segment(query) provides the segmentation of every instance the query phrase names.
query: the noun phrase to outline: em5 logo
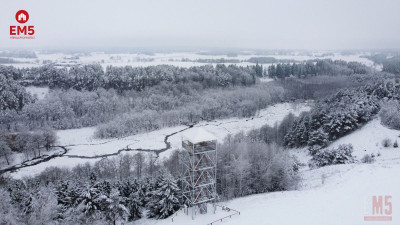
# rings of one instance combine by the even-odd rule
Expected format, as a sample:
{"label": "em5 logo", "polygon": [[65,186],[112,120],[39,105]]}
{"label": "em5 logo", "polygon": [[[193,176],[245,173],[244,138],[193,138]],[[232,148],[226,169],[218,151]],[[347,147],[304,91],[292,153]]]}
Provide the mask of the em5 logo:
{"label": "em5 logo", "polygon": [[[32,36],[35,34],[34,26],[12,26],[14,25],[10,26],[10,38],[13,39],[33,39],[36,37]],[[23,10],[19,10],[16,14],[15,17],[16,21],[21,24],[22,24],[26,23],[29,19],[29,15],[27,11]]]}

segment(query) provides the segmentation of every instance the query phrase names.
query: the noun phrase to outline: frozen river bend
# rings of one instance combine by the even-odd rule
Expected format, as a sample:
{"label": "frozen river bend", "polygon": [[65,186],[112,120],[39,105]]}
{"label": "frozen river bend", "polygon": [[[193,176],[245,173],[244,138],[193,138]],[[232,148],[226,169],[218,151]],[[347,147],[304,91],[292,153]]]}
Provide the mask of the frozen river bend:
{"label": "frozen river bend", "polygon": [[71,168],[77,165],[88,162],[93,163],[106,157],[112,157],[121,153],[152,152],[162,158],[166,157],[175,149],[180,149],[182,137],[194,127],[201,127],[215,135],[220,143],[229,134],[235,134],[243,131],[244,132],[259,128],[266,124],[273,126],[275,123],[279,123],[284,117],[290,113],[298,115],[302,112],[310,110],[308,103],[300,103],[296,104],[290,103],[281,103],[269,107],[258,112],[257,115],[251,118],[233,118],[211,121],[203,121],[193,126],[178,126],[166,128],[146,133],[143,133],[117,139],[94,139],[93,135],[95,131],[95,127],[56,131],[59,138],[58,145],[63,147],[66,152],[60,156],[34,165],[21,168],[11,173],[14,178],[21,178],[25,176],[37,175],[48,167],[64,167]]}

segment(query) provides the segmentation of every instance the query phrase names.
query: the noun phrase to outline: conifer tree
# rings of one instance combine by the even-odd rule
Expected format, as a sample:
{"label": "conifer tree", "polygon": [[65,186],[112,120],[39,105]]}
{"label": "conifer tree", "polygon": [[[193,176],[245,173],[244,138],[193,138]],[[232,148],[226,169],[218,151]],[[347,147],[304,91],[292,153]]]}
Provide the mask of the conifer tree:
{"label": "conifer tree", "polygon": [[180,206],[179,195],[180,189],[178,188],[176,180],[170,174],[166,172],[162,172],[163,175],[158,177],[157,181],[156,188],[152,193],[152,197],[148,205],[148,211],[149,209],[148,216],[151,218],[156,218],[161,219],[166,218],[171,215],[178,210]]}

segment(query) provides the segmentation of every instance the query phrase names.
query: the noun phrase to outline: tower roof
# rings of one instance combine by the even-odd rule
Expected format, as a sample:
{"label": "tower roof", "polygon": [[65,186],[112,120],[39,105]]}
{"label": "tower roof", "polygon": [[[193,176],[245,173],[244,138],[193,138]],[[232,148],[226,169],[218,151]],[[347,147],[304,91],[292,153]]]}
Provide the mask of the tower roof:
{"label": "tower roof", "polygon": [[183,140],[187,140],[193,143],[193,144],[196,143],[207,141],[212,141],[217,139],[213,134],[200,127],[194,127],[184,132],[182,136],[183,138]]}

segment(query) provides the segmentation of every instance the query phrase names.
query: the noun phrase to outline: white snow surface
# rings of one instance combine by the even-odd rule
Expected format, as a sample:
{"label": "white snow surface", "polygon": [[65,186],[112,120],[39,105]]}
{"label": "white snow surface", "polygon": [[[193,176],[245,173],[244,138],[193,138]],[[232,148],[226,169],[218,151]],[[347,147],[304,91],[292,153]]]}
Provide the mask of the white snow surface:
{"label": "white snow surface", "polygon": [[[400,211],[396,206],[400,205],[400,183],[397,178],[400,171],[400,165],[398,160],[396,163],[385,163],[349,165],[341,165],[348,168],[343,171],[339,170],[330,177],[326,178],[324,185],[310,189],[302,189],[294,191],[277,192],[248,196],[221,203],[220,204],[239,211],[241,215],[236,215],[214,224],[245,225],[320,225],[341,224],[346,225],[369,224],[400,224]],[[221,218],[225,217],[227,213],[218,208],[216,215],[211,212],[204,215],[197,215],[194,220],[180,211],[174,219],[173,223],[171,217],[163,220],[143,219],[135,222],[134,224],[148,225],[153,224],[161,225],[168,224],[175,225],[208,224]],[[391,202],[393,206],[393,211],[392,215],[393,221],[389,222],[374,222],[364,221],[364,216],[368,216],[372,214],[372,196],[381,195],[381,196],[390,195],[392,196]],[[318,170],[314,170],[313,173],[318,173]],[[322,171],[327,168],[321,168]]]}
{"label": "white snow surface", "polygon": [[342,144],[347,144],[352,143],[354,150],[353,155],[360,159],[366,154],[373,154],[376,156],[379,152],[381,155],[381,157],[388,158],[393,158],[393,154],[397,154],[400,150],[399,148],[393,148],[392,146],[385,148],[382,144],[383,140],[387,138],[391,140],[392,144],[396,139],[399,144],[400,142],[400,131],[398,130],[390,129],[382,125],[380,119],[376,118],[368,123],[366,125],[350,134],[339,139],[331,144],[330,147],[336,147]]}
{"label": "white snow surface", "polygon": [[32,95],[32,96],[36,96],[39,100],[42,100],[49,92],[49,88],[47,87],[42,87],[28,86],[27,88],[26,86],[26,91]]}
{"label": "white snow surface", "polygon": [[201,127],[195,127],[191,129],[187,130],[183,136],[183,140],[187,140],[194,144],[197,143],[207,141],[211,141],[216,140],[216,137],[212,134]]}

